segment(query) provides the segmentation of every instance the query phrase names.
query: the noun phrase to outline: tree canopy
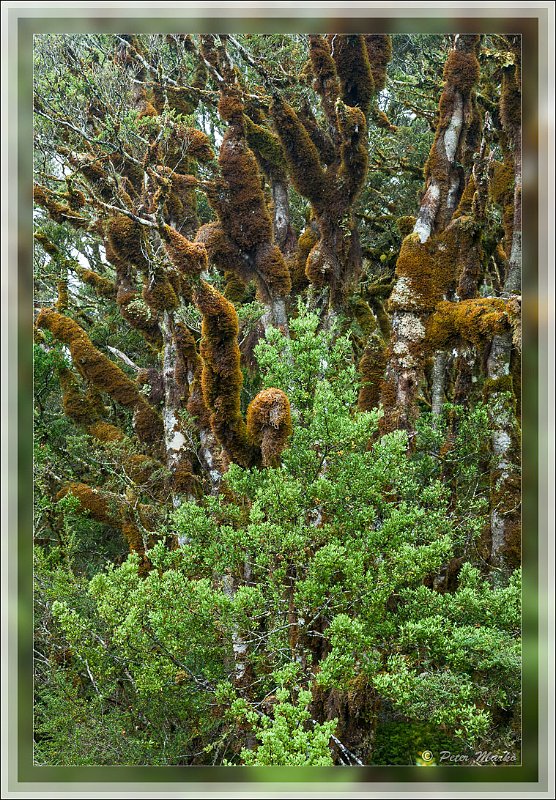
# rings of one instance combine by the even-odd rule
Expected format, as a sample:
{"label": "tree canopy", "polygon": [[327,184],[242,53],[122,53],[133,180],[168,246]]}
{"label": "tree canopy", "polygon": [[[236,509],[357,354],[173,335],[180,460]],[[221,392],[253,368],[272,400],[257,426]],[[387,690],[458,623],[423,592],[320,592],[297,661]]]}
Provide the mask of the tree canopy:
{"label": "tree canopy", "polygon": [[35,488],[35,759],[37,764],[270,765],[416,764],[423,751],[509,752],[519,760],[520,712],[521,70],[519,36],[342,34],[313,35],[41,34],[34,39]]}

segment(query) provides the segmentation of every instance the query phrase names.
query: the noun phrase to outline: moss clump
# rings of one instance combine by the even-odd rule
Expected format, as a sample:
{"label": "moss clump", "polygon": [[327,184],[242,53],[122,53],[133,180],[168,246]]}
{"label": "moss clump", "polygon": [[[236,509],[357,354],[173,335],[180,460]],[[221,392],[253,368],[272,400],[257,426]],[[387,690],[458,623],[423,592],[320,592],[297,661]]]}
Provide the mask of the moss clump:
{"label": "moss clump", "polygon": [[58,311],[62,312],[68,309],[69,304],[68,283],[67,279],[63,279],[58,281],[57,280],[57,285],[58,297],[55,306]]}
{"label": "moss clump", "polygon": [[61,223],[68,223],[78,229],[87,228],[89,224],[87,219],[81,216],[70,206],[59,202],[55,199],[56,195],[45,187],[35,184],[34,187],[34,200],[36,204],[44,208],[48,211],[49,215],[55,222]]}
{"label": "moss clump", "polygon": [[502,162],[494,161],[490,171],[488,187],[490,196],[493,202],[498,205],[505,206],[513,195],[514,173],[513,166],[509,160]]}
{"label": "moss clump", "polygon": [[122,431],[114,425],[102,421],[98,421],[88,426],[87,430],[90,435],[102,442],[112,442],[121,441],[124,439],[124,435]]}
{"label": "moss clump", "polygon": [[171,311],[179,306],[179,299],[172,285],[164,273],[160,271],[161,274],[151,278],[145,285],[142,292],[143,299],[151,310],[157,313],[161,313],[166,310]]}
{"label": "moss clump", "polygon": [[212,263],[223,272],[231,271],[247,283],[250,279],[251,275],[241,251],[227,235],[220,222],[212,222],[200,227],[194,241],[204,245]]}
{"label": "moss clump", "polygon": [[224,270],[224,277],[226,282],[224,290],[224,296],[230,301],[235,304],[242,303],[245,299],[247,292],[247,284],[243,279],[239,277],[237,273],[231,270]]}
{"label": "moss clump", "polygon": [[266,244],[257,249],[256,258],[256,268],[260,277],[259,284],[259,292],[263,301],[267,301],[274,296],[286,296],[291,291],[291,280],[288,268],[283,255],[280,250],[276,245]]}
{"label": "moss clump", "polygon": [[75,269],[79,277],[83,282],[92,287],[99,296],[114,300],[116,299],[116,288],[113,281],[106,278],[91,270],[83,268],[76,264]]}
{"label": "moss clump", "polygon": [[360,35],[336,35],[332,37],[333,49],[333,56],[340,81],[341,98],[346,105],[352,107],[358,107],[367,116],[370,109],[371,100],[375,90],[374,81],[371,71],[368,52],[364,37]]}
{"label": "moss clump", "polygon": [[221,118],[225,121],[241,125],[243,121],[244,106],[239,91],[233,86],[226,87],[226,92],[221,95],[218,105],[218,111]]}
{"label": "moss clump", "polygon": [[447,302],[439,303],[435,312],[428,320],[426,332],[426,339],[428,346],[432,349],[445,349],[464,341],[479,347],[494,336],[509,330],[510,324],[506,301],[499,298],[478,298],[457,303]]}
{"label": "moss clump", "polygon": [[178,271],[186,275],[198,275],[208,268],[208,261],[207,252],[205,246],[198,242],[191,242],[172,227],[165,225],[163,232],[165,249],[172,263]]}
{"label": "moss clump", "polygon": [[146,255],[146,244],[143,226],[125,215],[118,215],[108,220],[106,224],[106,232],[108,241],[113,252],[119,259],[139,269],[145,270],[148,266],[148,261]]}
{"label": "moss clump", "polygon": [[334,262],[330,255],[329,250],[323,241],[319,240],[310,251],[306,261],[305,272],[308,279],[315,287],[319,288],[328,283],[334,272],[333,266]]}
{"label": "moss clump", "polygon": [[463,94],[468,94],[478,81],[480,74],[480,66],[477,58],[474,52],[464,52],[461,50],[451,50],[447,59],[444,70],[444,79],[449,86]]}
{"label": "moss clump", "polygon": [[260,392],[249,405],[247,412],[247,430],[254,443],[260,447],[263,466],[277,466],[283,451],[292,432],[291,414],[289,400],[283,391],[275,388],[270,388]]}
{"label": "moss clump", "polygon": [[374,91],[377,93],[383,90],[386,84],[386,72],[387,66],[392,57],[392,45],[391,36],[384,34],[366,34],[364,38],[374,86]]}
{"label": "moss clump", "polygon": [[411,215],[399,217],[396,221],[396,225],[403,237],[405,237],[412,233],[416,221],[416,217]]}
{"label": "moss clump", "polygon": [[319,240],[318,227],[315,222],[310,222],[306,227],[298,238],[298,246],[296,251],[288,260],[288,266],[291,278],[293,290],[299,291],[305,287],[307,283],[306,269],[307,259],[312,249]]}
{"label": "moss clump", "polygon": [[290,176],[293,184],[299,193],[308,198],[319,214],[324,209],[326,202],[326,180],[319,157],[319,152],[310,137],[305,127],[295,112],[281,97],[275,96],[272,101],[271,112],[277,130],[283,145]]}
{"label": "moss clump", "polygon": [[227,184],[229,193],[228,213],[219,215],[221,224],[229,237],[242,251],[249,251],[272,239],[272,224],[266,205],[262,188],[262,180],[254,154],[242,139],[238,138],[235,130],[231,127],[225,135],[220,150],[219,161],[223,177]]}
{"label": "moss clump", "polygon": [[362,411],[369,411],[378,406],[380,401],[382,384],[386,367],[386,348],[384,342],[380,336],[374,334],[370,338],[359,363],[359,372],[361,380],[361,386],[358,397],[358,408]]}
{"label": "moss clump", "polygon": [[501,94],[500,101],[500,117],[502,124],[504,130],[510,138],[512,146],[517,143],[517,138],[521,129],[521,89],[519,75],[519,70],[516,64],[506,68],[503,73]]}
{"label": "moss clump", "polygon": [[389,302],[390,311],[432,311],[439,299],[438,283],[435,269],[434,250],[430,240],[422,245],[418,234],[412,233],[403,240],[396,266],[396,272],[397,280]]}

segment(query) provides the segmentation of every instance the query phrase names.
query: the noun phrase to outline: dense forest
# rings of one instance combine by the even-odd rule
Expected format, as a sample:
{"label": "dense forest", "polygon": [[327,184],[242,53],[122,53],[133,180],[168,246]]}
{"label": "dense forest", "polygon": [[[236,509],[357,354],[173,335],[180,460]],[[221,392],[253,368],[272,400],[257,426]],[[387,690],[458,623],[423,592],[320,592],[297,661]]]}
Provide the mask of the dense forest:
{"label": "dense forest", "polygon": [[379,765],[438,763],[440,751],[465,754],[471,764],[480,750],[520,763],[520,663],[521,37],[496,35],[38,35],[34,46],[34,207],[35,763],[41,765]]}

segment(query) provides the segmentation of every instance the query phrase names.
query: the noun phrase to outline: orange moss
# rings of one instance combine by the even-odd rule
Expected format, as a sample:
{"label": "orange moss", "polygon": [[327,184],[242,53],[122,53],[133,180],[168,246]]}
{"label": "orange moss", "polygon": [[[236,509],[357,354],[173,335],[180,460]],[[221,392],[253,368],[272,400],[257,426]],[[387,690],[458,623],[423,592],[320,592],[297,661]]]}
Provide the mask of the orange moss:
{"label": "orange moss", "polygon": [[262,243],[272,240],[272,224],[266,205],[262,188],[262,180],[254,154],[248,147],[244,140],[238,138],[234,128],[230,128],[225,135],[221,145],[219,160],[222,175],[228,186],[229,200],[227,214],[219,215],[221,224],[230,239],[243,251],[250,251]]}
{"label": "orange moss", "polygon": [[118,428],[108,423],[101,421],[92,424],[87,427],[87,432],[102,442],[110,442],[121,441],[125,438],[123,432]]}
{"label": "orange moss", "polygon": [[142,293],[143,298],[151,310],[155,312],[160,313],[166,310],[171,310],[179,307],[179,300],[173,287],[164,273],[161,269],[158,275],[151,277],[144,287]]}
{"label": "orange moss", "polygon": [[243,121],[244,105],[239,90],[234,86],[227,86],[225,93],[221,94],[218,106],[218,111],[221,118],[227,122],[241,125]]}
{"label": "orange moss", "polygon": [[444,69],[444,79],[449,86],[463,94],[469,93],[473,87],[478,81],[480,74],[480,66],[477,58],[475,52],[464,52],[461,50],[451,50],[446,61]]}
{"label": "orange moss", "polygon": [[319,288],[325,285],[328,281],[332,273],[332,263],[328,256],[327,249],[323,241],[319,240],[310,251],[306,261],[305,272],[308,279],[315,287]]}
{"label": "orange moss", "polygon": [[266,244],[256,250],[256,268],[262,279],[259,282],[259,289],[265,302],[273,296],[287,296],[291,290],[291,280],[288,268],[283,255],[280,250],[276,245]]}
{"label": "orange moss", "polygon": [[220,222],[213,222],[202,226],[198,231],[194,241],[204,245],[212,263],[218,268],[223,271],[229,270],[233,272],[246,282],[250,281],[251,275],[243,258],[240,250],[231,240],[226,234]]}
{"label": "orange moss", "polygon": [[145,117],[149,117],[151,118],[159,116],[159,113],[152,103],[147,100],[144,105],[142,109],[137,116],[138,121],[139,120]]}
{"label": "orange moss", "polygon": [[439,303],[435,312],[428,320],[426,331],[426,341],[430,349],[445,349],[464,341],[479,347],[494,336],[508,330],[510,325],[506,300],[499,298],[477,298],[456,303],[445,301]]}
{"label": "orange moss", "polygon": [[76,265],[75,269],[78,275],[83,282],[93,287],[98,295],[111,299],[116,299],[116,287],[112,281],[91,270]]}
{"label": "orange moss", "polygon": [[108,495],[90,487],[86,484],[75,482],[70,482],[56,495],[58,500],[70,494],[78,499],[82,508],[90,513],[93,519],[115,527],[120,527],[119,521],[122,502],[114,496]]}
{"label": "orange moss", "polygon": [[270,388],[260,392],[249,405],[247,412],[247,430],[253,441],[260,447],[263,466],[277,466],[283,451],[292,432],[292,426],[289,400],[283,391],[275,388]]}
{"label": "orange moss", "polygon": [[58,297],[55,306],[58,311],[62,312],[67,310],[69,304],[68,283],[67,279],[63,279],[58,281],[57,280],[57,285]]}
{"label": "orange moss", "polygon": [[391,123],[385,112],[379,109],[375,109],[372,116],[374,122],[378,128],[389,130],[390,132],[394,133],[398,130],[397,126]]}
{"label": "orange moss", "polygon": [[187,155],[199,162],[205,163],[213,160],[215,156],[208,135],[198,129],[180,126],[176,126],[176,134],[180,138],[182,146],[185,145]]}
{"label": "orange moss", "polygon": [[79,389],[77,379],[71,370],[67,368],[61,368],[58,372],[59,379],[62,392],[62,401],[64,412],[70,419],[81,425],[93,422],[98,419],[99,414],[96,405],[91,402],[91,397]]}
{"label": "orange moss", "polygon": [[162,420],[159,414],[147,403],[144,401],[139,403],[135,406],[133,423],[135,431],[140,440],[150,445],[160,444],[163,440],[164,432],[164,428]]}
{"label": "orange moss", "polygon": [[205,246],[197,242],[191,242],[172,227],[165,225],[163,232],[165,249],[173,265],[181,272],[186,275],[197,275],[204,271],[208,268],[208,261],[207,252]]}
{"label": "orange moss", "polygon": [[237,315],[232,304],[228,301],[215,289],[202,280],[196,292],[196,303],[203,316],[201,345],[202,371],[202,387],[204,399],[211,413],[210,423],[215,435],[232,460],[244,466],[249,466],[256,460],[257,452],[250,440],[240,410],[240,396],[243,383],[243,377],[240,367],[240,354],[237,337],[239,327]]}
{"label": "orange moss", "polygon": [[291,179],[298,192],[309,199],[319,213],[324,209],[326,202],[326,181],[319,157],[319,152],[310,137],[306,129],[293,109],[280,96],[275,96],[272,102],[271,111],[275,125],[283,145]]}
{"label": "orange moss", "polygon": [[54,257],[60,255],[60,252],[57,246],[53,244],[42,230],[39,230],[34,233],[35,240],[39,242],[42,246],[46,253]]}
{"label": "orange moss", "polygon": [[151,442],[161,440],[163,436],[163,426],[160,418],[139,393],[137,387],[123,372],[118,366],[96,349],[83,329],[72,320],[50,309],[43,309],[38,316],[36,323],[38,327],[47,327],[56,339],[68,345],[74,364],[81,374],[97,388],[107,393],[117,402],[126,407],[134,408],[141,421],[136,427],[138,435],[146,441]]}
{"label": "orange moss", "polygon": [[358,397],[358,408],[362,411],[369,411],[378,406],[381,398],[381,387],[386,367],[386,348],[381,337],[375,334],[370,339],[359,363],[359,372],[361,379],[361,386]]}
{"label": "orange moss", "polygon": [[369,113],[371,100],[375,90],[374,81],[371,71],[368,52],[364,37],[360,35],[334,35],[332,38],[333,56],[340,81],[341,98],[347,106],[360,108],[366,117]]}
{"label": "orange moss", "polygon": [[106,231],[109,244],[114,254],[124,262],[140,269],[146,269],[148,265],[146,253],[144,230],[141,225],[125,215],[118,215],[109,219],[106,224]]}
{"label": "orange moss", "polygon": [[390,35],[380,34],[368,34],[364,36],[375,93],[382,91],[385,87],[386,83],[386,72],[387,66],[392,57],[392,43]]}

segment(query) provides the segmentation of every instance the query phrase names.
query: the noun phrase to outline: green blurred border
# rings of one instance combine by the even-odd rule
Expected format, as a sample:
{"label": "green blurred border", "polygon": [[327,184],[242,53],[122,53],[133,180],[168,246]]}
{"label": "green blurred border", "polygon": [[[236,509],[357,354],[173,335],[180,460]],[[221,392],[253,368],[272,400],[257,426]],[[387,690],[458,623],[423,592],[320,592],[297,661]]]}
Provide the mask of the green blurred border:
{"label": "green blurred border", "polygon": [[[542,562],[546,567],[545,530],[538,532],[538,317],[539,187],[538,183],[539,55],[543,69],[548,48],[549,9],[529,6],[517,9],[519,16],[503,17],[504,11],[517,13],[509,4],[483,9],[439,6],[409,10],[410,16],[396,16],[396,9],[363,8],[327,10],[303,7],[295,18],[291,9],[265,9],[265,17],[239,16],[231,3],[221,17],[199,15],[201,10],[156,8],[156,13],[122,4],[107,9],[85,4],[78,8],[15,7],[4,9],[11,80],[7,87],[10,159],[8,163],[8,244],[17,249],[5,266],[12,292],[8,291],[8,330],[18,349],[11,348],[8,378],[16,379],[19,391],[8,407],[8,420],[18,419],[17,433],[13,423],[8,430],[11,460],[8,477],[14,477],[17,462],[17,499],[9,494],[8,541],[8,634],[13,634],[17,616],[18,650],[11,649],[7,702],[8,718],[8,790],[20,792],[129,791],[138,796],[143,791],[215,791],[247,789],[257,783],[261,790],[295,790],[294,784],[307,784],[307,790],[366,792],[411,791],[415,793],[441,791],[501,791],[539,792],[547,788],[548,752],[544,735],[538,736],[539,643],[538,638],[539,598],[543,608],[550,587],[539,580],[539,544]],[[524,199],[524,357],[523,361],[524,461],[524,741],[522,766],[476,767],[436,767],[434,773],[413,767],[320,768],[38,767],[32,765],[32,602],[32,501],[32,168],[32,37],[34,33],[151,32],[184,32],[193,32],[363,32],[420,33],[475,32],[521,33],[523,37]],[[17,279],[17,310],[13,288]]]}

